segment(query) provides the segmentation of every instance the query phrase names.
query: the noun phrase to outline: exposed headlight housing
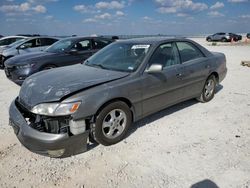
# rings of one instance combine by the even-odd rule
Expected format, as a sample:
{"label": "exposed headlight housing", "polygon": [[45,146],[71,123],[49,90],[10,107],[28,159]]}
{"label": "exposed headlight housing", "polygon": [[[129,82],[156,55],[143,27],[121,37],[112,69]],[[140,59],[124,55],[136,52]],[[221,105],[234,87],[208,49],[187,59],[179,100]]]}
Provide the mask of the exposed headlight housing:
{"label": "exposed headlight housing", "polygon": [[76,112],[78,109],[81,103],[81,102],[77,101],[79,102],[65,103],[45,103],[39,104],[32,108],[31,112],[35,114],[43,115],[54,116],[61,116],[70,115]]}
{"label": "exposed headlight housing", "polygon": [[27,64],[23,65],[17,65],[16,67],[17,69],[21,69],[30,68],[34,66],[36,64]]}

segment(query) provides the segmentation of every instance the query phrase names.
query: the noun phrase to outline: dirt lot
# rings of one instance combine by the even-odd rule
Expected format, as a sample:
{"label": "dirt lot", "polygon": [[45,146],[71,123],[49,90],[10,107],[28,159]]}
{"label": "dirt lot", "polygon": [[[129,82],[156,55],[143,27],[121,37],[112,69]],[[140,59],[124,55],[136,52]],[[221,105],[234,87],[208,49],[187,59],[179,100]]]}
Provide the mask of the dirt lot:
{"label": "dirt lot", "polygon": [[205,186],[225,188],[233,187],[238,188],[245,188],[250,186],[250,68],[241,66],[241,60],[250,60],[250,46],[208,46],[203,39],[195,39],[211,50],[225,53],[227,58],[228,74],[226,78],[218,89],[216,96],[211,102],[204,104],[191,100],[172,107],[151,116],[135,124],[131,130],[129,136],[123,141],[111,147],[97,146],[85,153],[65,159],[53,159],[34,154],[21,146],[8,123],[8,107],[11,101],[18,95],[19,87],[5,78],[4,72],[0,69],[0,135],[1,139],[0,146],[0,187],[109,187],[166,187],[175,188]]}

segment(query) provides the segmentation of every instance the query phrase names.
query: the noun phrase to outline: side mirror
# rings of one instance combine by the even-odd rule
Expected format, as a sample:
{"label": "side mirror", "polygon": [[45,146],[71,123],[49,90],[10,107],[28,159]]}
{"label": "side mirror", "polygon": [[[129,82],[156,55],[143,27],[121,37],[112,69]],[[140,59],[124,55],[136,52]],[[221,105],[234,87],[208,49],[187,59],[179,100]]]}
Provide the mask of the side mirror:
{"label": "side mirror", "polygon": [[159,64],[152,64],[145,72],[154,74],[152,73],[158,73],[162,72],[163,68],[163,66]]}
{"label": "side mirror", "polygon": [[27,46],[23,44],[24,45],[19,46],[19,49],[25,49],[29,46]]}

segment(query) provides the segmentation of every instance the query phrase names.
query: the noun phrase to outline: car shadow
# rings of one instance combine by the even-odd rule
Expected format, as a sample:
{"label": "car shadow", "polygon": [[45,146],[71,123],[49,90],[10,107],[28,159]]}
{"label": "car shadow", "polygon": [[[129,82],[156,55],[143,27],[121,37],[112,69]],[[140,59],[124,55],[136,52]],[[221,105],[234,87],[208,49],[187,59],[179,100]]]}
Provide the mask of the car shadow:
{"label": "car shadow", "polygon": [[165,109],[148,116],[134,123],[129,130],[126,138],[130,136],[132,134],[138,129],[157,120],[169,115],[170,115],[185,108],[189,107],[197,103],[198,103],[198,101],[194,99],[193,99],[175,105],[167,108]]}
{"label": "car shadow", "polygon": [[223,85],[219,84],[216,86],[216,89],[215,94],[216,94],[222,90],[223,89]]}
{"label": "car shadow", "polygon": [[189,188],[220,188],[212,181],[207,179],[202,181],[201,181],[194,184]]}
{"label": "car shadow", "polygon": [[[191,106],[195,104],[200,103],[195,99],[191,99],[177,104],[155,113],[144,118],[134,123],[130,128],[125,138],[127,138],[137,130],[137,129],[153,122],[164,117],[165,116],[170,115],[176,112]],[[89,151],[93,149],[100,144],[97,143],[95,142],[89,142],[87,151]],[[216,88],[215,94],[216,93],[220,92],[223,88],[223,86],[219,84]]]}
{"label": "car shadow", "polygon": [[[126,138],[130,136],[132,134],[139,128],[151,123],[168,115],[170,115],[176,112],[191,106],[200,102],[195,99],[191,99],[186,101],[185,101],[172,106],[160,111],[146,117],[134,123],[129,130],[127,135]],[[216,88],[215,94],[216,93],[220,92],[223,88],[223,86],[219,84]]]}

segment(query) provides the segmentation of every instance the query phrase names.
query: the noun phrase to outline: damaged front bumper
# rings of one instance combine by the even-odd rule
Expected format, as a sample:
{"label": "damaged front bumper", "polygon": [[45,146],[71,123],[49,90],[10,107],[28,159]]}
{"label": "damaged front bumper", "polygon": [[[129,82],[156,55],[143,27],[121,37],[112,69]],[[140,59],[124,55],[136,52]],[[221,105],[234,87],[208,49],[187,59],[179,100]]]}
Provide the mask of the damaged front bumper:
{"label": "damaged front bumper", "polygon": [[45,132],[40,129],[40,130],[31,126],[24,115],[24,113],[15,100],[11,104],[9,111],[10,119],[10,124],[13,128],[16,135],[19,140],[25,147],[33,152],[43,155],[54,157],[66,157],[77,154],[87,151],[87,144],[89,133],[88,129],[82,133],[77,135],[73,135],[66,131],[61,131],[58,133],[51,133]]}

